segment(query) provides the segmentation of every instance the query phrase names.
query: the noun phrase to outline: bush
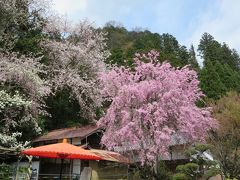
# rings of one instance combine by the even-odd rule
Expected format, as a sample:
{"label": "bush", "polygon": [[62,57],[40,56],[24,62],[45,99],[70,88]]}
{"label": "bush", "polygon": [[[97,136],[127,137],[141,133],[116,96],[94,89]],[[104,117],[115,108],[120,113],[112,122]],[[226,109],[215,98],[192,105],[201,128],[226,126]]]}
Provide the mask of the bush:
{"label": "bush", "polygon": [[190,180],[190,178],[183,173],[179,173],[175,174],[172,178],[172,180]]}
{"label": "bush", "polygon": [[176,170],[180,173],[182,173],[189,177],[197,177],[198,173],[199,165],[195,163],[188,163],[184,165],[181,165],[177,166]]}
{"label": "bush", "polygon": [[152,166],[148,166],[146,165],[141,168],[140,167],[139,174],[142,179],[152,179],[152,177],[156,177],[157,180],[170,180],[172,176],[171,172],[170,171],[166,166],[164,162],[165,161],[159,161],[157,167],[157,173],[156,175],[154,171],[153,173],[153,168]]}
{"label": "bush", "polygon": [[204,176],[202,176],[206,179],[210,179],[208,178],[215,176],[219,174],[221,174],[221,170],[218,168],[212,167],[214,168],[211,168],[205,172]]}
{"label": "bush", "polygon": [[0,166],[0,179],[3,180],[9,180],[13,179],[10,177],[14,174],[13,171],[14,173],[14,168],[11,166],[4,163],[3,162]]}

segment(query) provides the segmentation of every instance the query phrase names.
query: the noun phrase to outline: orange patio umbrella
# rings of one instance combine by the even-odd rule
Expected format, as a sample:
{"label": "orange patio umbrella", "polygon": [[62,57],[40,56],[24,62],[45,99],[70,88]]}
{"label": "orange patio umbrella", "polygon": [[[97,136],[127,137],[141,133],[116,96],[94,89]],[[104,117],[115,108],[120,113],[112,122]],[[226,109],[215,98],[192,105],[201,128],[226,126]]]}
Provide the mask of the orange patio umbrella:
{"label": "orange patio umbrella", "polygon": [[62,168],[63,160],[66,159],[74,159],[93,160],[99,160],[103,159],[99,156],[89,151],[77,146],[71,145],[73,144],[68,144],[66,139],[64,139],[62,143],[59,143],[41,146],[33,148],[25,149],[27,150],[22,151],[23,154],[28,155],[41,157],[48,158],[56,158],[61,159],[60,180],[62,176]]}

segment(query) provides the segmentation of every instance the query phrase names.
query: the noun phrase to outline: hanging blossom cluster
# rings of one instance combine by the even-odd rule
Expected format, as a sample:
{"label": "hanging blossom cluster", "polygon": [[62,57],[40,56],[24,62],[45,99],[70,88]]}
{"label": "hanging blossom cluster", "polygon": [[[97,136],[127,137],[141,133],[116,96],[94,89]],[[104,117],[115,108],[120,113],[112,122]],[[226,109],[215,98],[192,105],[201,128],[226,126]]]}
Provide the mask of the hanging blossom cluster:
{"label": "hanging blossom cluster", "polygon": [[177,134],[188,141],[203,141],[209,129],[218,127],[216,121],[212,118],[211,113],[209,108],[200,108],[196,105],[196,101],[201,99],[203,95],[199,88],[199,83],[196,72],[186,67],[180,69],[172,67],[169,63],[165,62],[161,64],[156,61],[159,55],[156,51],[152,51],[147,54],[136,54],[135,61],[135,68],[132,70],[122,67],[114,67],[111,71],[100,74],[99,78],[101,86],[101,91],[106,100],[111,101],[111,104],[106,113],[99,121],[99,125],[107,127],[102,139],[102,143],[109,149],[120,147],[122,151],[129,152],[132,150],[137,154],[142,164],[147,163],[153,163],[159,155],[162,157],[167,155],[169,146],[171,142],[172,137]]}
{"label": "hanging blossom cluster", "polygon": [[40,58],[32,58],[23,56],[13,53],[0,53],[0,89],[0,105],[1,127],[0,126],[1,139],[5,136],[7,140],[8,138],[13,136],[13,132],[18,134],[14,139],[19,138],[18,130],[25,127],[31,128],[32,132],[36,134],[40,133],[41,130],[38,125],[38,119],[39,115],[46,115],[43,98],[47,96],[50,92],[50,89],[48,85],[48,82],[39,77],[40,74],[45,75],[43,65],[39,63]]}
{"label": "hanging blossom cluster", "polygon": [[20,96],[18,91],[15,92],[17,93],[12,96],[4,90],[0,90],[0,112],[3,112],[5,108],[10,108],[15,106],[19,107],[17,106],[29,106],[31,105],[31,101],[30,101],[23,99],[21,95]]}
{"label": "hanging blossom cluster", "polygon": [[9,135],[8,135],[0,133],[0,146],[11,148],[18,150],[20,150],[24,149],[29,146],[30,142],[29,141],[21,142],[18,141],[18,138],[22,136],[22,133],[18,132],[16,132]]}
{"label": "hanging blossom cluster", "polygon": [[97,74],[100,72],[104,72],[106,68],[104,61],[109,55],[109,51],[106,50],[106,45],[104,35],[102,32],[99,32],[95,29],[92,26],[88,21],[84,21],[70,28],[69,24],[67,28],[62,28],[67,24],[62,21],[62,26],[60,27],[54,23],[49,22],[49,24],[45,30],[49,35],[54,36],[59,35],[60,37],[53,40],[49,39],[42,43],[42,47],[47,50],[49,62],[48,67],[48,76],[50,80],[50,83],[53,88],[53,92],[60,91],[64,88],[69,88],[73,97],[77,99],[81,108],[81,113],[85,118],[94,119],[95,117],[95,112],[97,107],[100,106],[102,101],[99,90],[96,84]]}

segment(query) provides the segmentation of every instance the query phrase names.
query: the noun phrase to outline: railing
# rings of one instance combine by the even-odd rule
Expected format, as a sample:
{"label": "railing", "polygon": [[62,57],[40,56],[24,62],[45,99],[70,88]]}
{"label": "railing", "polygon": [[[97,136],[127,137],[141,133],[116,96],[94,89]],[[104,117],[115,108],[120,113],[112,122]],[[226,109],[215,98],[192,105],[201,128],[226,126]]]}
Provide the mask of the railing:
{"label": "railing", "polygon": [[[0,173],[0,177],[5,177],[4,178],[4,179],[9,180],[29,180],[29,175],[25,173],[18,174],[17,177],[15,173],[9,173],[8,175]],[[37,180],[37,178],[31,178],[31,180]],[[3,178],[0,178],[1,179]]]}
{"label": "railing", "polygon": [[[38,176],[38,180],[58,180],[60,176],[59,174],[39,174]],[[79,180],[80,178],[80,174],[62,174],[62,180]]]}
{"label": "railing", "polygon": [[98,178],[100,180],[117,180],[115,179],[120,180],[128,180],[128,176],[125,174],[119,174],[117,175],[111,174],[107,175],[99,175]]}
{"label": "railing", "polygon": [[[59,180],[60,175],[58,174],[42,174],[32,173],[30,179],[31,180]],[[5,177],[5,173],[3,177],[7,179],[8,180],[29,180],[29,175],[25,173],[20,173],[16,176],[15,172],[10,174],[9,173],[7,177]],[[78,180],[80,179],[80,175],[78,174],[62,174],[62,180]],[[1,176],[2,175],[4,174],[0,173],[0,178]]]}

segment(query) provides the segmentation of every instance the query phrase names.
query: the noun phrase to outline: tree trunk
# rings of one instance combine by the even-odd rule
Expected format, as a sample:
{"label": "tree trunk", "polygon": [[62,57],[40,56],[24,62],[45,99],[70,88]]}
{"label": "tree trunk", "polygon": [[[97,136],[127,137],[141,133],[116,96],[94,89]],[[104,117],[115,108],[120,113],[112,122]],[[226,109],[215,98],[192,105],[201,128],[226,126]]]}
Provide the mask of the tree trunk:
{"label": "tree trunk", "polygon": [[156,157],[156,161],[153,167],[153,180],[157,180],[158,168],[158,157]]}

